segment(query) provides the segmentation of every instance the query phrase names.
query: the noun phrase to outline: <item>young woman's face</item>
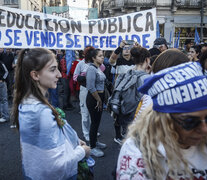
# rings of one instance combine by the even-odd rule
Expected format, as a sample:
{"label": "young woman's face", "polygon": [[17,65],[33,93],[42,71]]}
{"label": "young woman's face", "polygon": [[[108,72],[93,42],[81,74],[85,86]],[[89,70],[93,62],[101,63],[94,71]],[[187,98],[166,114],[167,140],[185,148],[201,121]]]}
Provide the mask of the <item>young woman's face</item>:
{"label": "young woman's face", "polygon": [[43,69],[37,72],[38,80],[39,83],[38,84],[43,94],[45,94],[49,87],[50,88],[55,89],[57,86],[58,79],[61,77],[61,74],[59,70],[58,69],[58,64],[55,58],[52,59],[47,63]]}
{"label": "young woman's face", "polygon": [[99,67],[102,63],[103,64],[104,59],[103,52],[104,51],[98,51],[98,53],[94,59],[94,63],[98,65]]}
{"label": "young woman's face", "polygon": [[195,60],[196,60],[198,56],[198,52],[197,54],[194,48],[190,48],[189,53],[189,55]]}
{"label": "young woman's face", "polygon": [[[199,144],[202,140],[207,137],[207,110],[204,110],[195,112],[189,113],[187,113],[171,114],[174,120],[175,128],[179,135],[179,143],[184,147],[182,148],[187,148],[191,146],[195,146]],[[181,122],[184,125],[180,125]],[[187,127],[188,130],[186,130]]]}

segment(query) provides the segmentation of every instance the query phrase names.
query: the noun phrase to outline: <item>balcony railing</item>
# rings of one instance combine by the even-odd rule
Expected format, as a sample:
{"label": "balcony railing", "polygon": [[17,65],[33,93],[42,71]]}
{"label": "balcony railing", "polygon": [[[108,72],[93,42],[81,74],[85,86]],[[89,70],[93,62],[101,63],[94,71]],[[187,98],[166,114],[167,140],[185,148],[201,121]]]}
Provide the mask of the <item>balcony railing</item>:
{"label": "balcony railing", "polygon": [[155,5],[155,0],[125,0],[125,6],[131,7],[129,6],[134,7],[138,7],[136,6],[143,7],[150,7],[154,5]]}
{"label": "balcony railing", "polygon": [[123,7],[124,5],[124,0],[115,0],[110,2],[112,3],[110,4],[112,8],[117,7]]}
{"label": "balcony railing", "polygon": [[161,7],[171,7],[172,3],[172,1],[175,1],[173,0],[157,0],[156,2],[156,6]]}
{"label": "balcony railing", "polygon": [[149,7],[155,5],[155,0],[114,0],[110,2],[110,7],[113,8],[129,7],[138,7],[136,6],[145,7]]}
{"label": "balcony railing", "polygon": [[[161,7],[171,7],[172,2],[173,0],[165,0],[161,1],[153,0],[106,0],[106,3],[104,3],[104,9],[115,9],[131,7],[154,7],[152,6]],[[200,2],[202,0],[174,0],[174,2],[175,7],[180,8],[199,8],[201,7]]]}
{"label": "balcony railing", "polygon": [[202,0],[176,0],[175,3],[176,6],[182,8],[183,7],[196,8],[200,8],[200,1]]}

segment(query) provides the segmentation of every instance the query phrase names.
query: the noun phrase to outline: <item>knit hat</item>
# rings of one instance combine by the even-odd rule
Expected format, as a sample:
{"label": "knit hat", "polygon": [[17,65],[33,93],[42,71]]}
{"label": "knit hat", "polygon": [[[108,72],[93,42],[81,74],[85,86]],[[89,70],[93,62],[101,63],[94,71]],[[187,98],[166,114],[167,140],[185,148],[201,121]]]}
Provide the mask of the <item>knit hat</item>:
{"label": "knit hat", "polygon": [[202,110],[207,109],[207,78],[203,75],[201,67],[199,63],[195,62],[188,62],[190,63],[185,63],[159,71],[159,72],[146,79],[143,85],[137,90],[143,94],[147,94],[152,97],[153,103],[153,109],[156,111],[166,113],[178,113],[193,112]]}
{"label": "knit hat", "polygon": [[160,45],[165,44],[166,46],[170,44],[168,43],[167,42],[165,38],[157,38],[156,40],[155,38],[154,45]]}

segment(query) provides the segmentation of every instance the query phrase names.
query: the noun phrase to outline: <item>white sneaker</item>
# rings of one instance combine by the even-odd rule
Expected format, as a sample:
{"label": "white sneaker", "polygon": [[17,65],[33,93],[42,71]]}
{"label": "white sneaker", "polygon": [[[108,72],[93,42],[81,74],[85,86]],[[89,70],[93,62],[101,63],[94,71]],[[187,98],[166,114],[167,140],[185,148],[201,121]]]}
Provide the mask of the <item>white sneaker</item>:
{"label": "white sneaker", "polygon": [[122,140],[119,138],[114,138],[114,142],[119,143],[117,144],[122,145]]}
{"label": "white sneaker", "polygon": [[96,157],[100,157],[104,156],[104,152],[97,148],[92,148],[90,153],[92,153],[90,154]]}
{"label": "white sneaker", "polygon": [[96,142],[96,147],[102,149],[104,149],[108,146],[105,144],[100,142]]}
{"label": "white sneaker", "polygon": [[0,123],[6,122],[7,120],[3,118],[0,118]]}
{"label": "white sneaker", "polygon": [[10,127],[11,129],[16,128],[16,125],[10,125]]}

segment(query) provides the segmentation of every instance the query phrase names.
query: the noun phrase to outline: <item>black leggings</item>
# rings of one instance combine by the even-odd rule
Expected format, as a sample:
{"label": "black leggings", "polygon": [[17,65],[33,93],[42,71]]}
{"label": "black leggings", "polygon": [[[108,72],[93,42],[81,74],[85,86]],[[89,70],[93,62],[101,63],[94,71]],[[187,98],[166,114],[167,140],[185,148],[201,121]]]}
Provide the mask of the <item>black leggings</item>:
{"label": "black leggings", "polygon": [[[89,135],[90,139],[90,144],[91,148],[95,148],[96,146],[97,138],[97,134],[100,123],[102,112],[103,108],[102,109],[98,111],[98,108],[95,109],[96,105],[97,105],[97,101],[96,100],[92,95],[90,92],[88,92],[86,100],[87,107],[91,118],[91,123]],[[102,101],[102,103],[104,99],[104,93],[98,93]],[[103,107],[103,103],[102,104],[102,108]]]}
{"label": "black leggings", "polygon": [[132,112],[132,113],[125,115],[121,114],[121,112],[118,116],[117,114],[116,120],[114,124],[115,131],[116,135],[116,138],[118,138],[122,139],[122,135],[125,136],[127,132],[128,125],[132,123],[130,122],[132,122],[134,118],[135,112]]}

